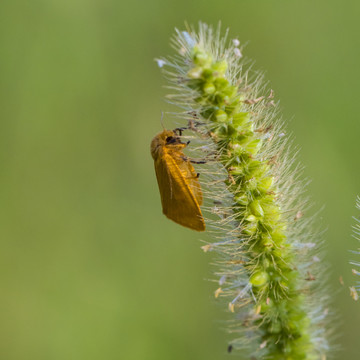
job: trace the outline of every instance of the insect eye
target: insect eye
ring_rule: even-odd
[[[176,140],[174,137],[170,136],[166,138],[166,142],[167,144],[175,142]]]

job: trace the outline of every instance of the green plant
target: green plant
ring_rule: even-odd
[[[208,217],[207,224],[217,241],[203,246],[203,251],[215,251],[219,253],[216,272],[220,286],[215,292],[215,296],[226,301],[229,311],[235,314],[228,330],[236,336],[229,342],[229,350],[248,350],[255,358],[296,360],[324,359],[328,346],[325,337],[325,297],[319,287],[324,278],[318,265],[320,260],[314,253],[317,249],[317,235],[313,234],[311,224],[313,220],[303,216],[309,200],[302,199],[305,183],[301,179],[301,168],[295,159],[296,151],[291,150],[291,142],[278,115],[279,109],[272,90],[268,89],[261,73],[253,71],[249,62],[243,59],[240,44],[237,39],[227,41],[227,32],[222,38],[220,31],[201,23],[197,32],[192,29],[181,32],[177,30],[172,42],[177,54],[173,58],[157,60],[169,83],[170,93],[167,97],[169,101],[182,109],[177,115],[186,121],[199,143],[197,148],[208,162],[206,170],[201,171],[201,179],[207,201]]]

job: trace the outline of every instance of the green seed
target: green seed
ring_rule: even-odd
[[[269,276],[267,272],[263,271],[253,274],[250,278],[250,282],[253,286],[257,287],[265,285],[268,281],[269,280]]]
[[[216,111],[215,116],[217,121],[220,122],[227,122],[225,121],[229,118],[228,117],[225,111],[221,110],[217,110],[219,111]]]
[[[205,93],[209,95],[213,94],[216,90],[216,89],[213,83],[205,83],[203,87],[204,94]]]

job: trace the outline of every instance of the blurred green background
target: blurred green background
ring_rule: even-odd
[[[199,239],[205,237],[168,221],[161,213],[160,201],[149,146],[151,138],[161,129],[160,113],[170,109],[163,99],[165,83],[153,59],[171,54],[169,39],[175,27],[183,27],[184,21],[194,24],[201,20],[215,25],[219,21],[243,42],[249,41],[244,53],[255,60],[257,68],[266,70],[266,76],[282,105],[284,118],[302,149],[300,159],[306,166],[305,175],[313,179],[308,189],[318,208],[325,204],[321,225],[326,228],[327,260],[332,270],[330,278],[334,307],[339,313],[339,321],[333,324],[343,350],[335,355],[336,359],[359,359],[360,345],[358,338],[360,306],[349,297],[348,286],[354,281],[347,261],[354,256],[347,251],[359,246],[351,236],[352,215],[357,215],[354,207],[356,194],[360,194],[359,138],[360,52],[359,22],[360,4],[354,1],[266,0],[181,0],[126,1],[104,0],[1,0],[0,5],[0,272],[0,360],[139,359],[151,360],[170,359],[227,359],[227,335],[222,329],[226,313],[212,297],[216,285],[204,280],[210,277],[212,256],[201,251]],[[347,286],[341,288],[338,279],[341,274]],[[167,117],[164,124],[171,128],[172,120]]]

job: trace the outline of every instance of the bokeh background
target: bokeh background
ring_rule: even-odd
[[[359,246],[351,236],[352,215],[356,215],[355,198],[360,192],[359,140],[360,56],[359,18],[360,6],[357,1],[311,0],[221,0],[166,0],[138,1],[95,0],[1,0],[0,8],[0,360],[183,359],[227,359],[227,335],[223,330],[226,315],[213,298],[214,284],[205,280],[211,277],[211,255],[202,253],[200,239],[205,237],[168,221],[162,214],[152,160],[149,153],[150,139],[161,129],[160,112],[171,109],[164,101],[164,81],[153,59],[171,53],[169,39],[175,27],[183,28],[184,20],[194,25],[200,20],[216,25],[220,19],[224,27],[231,27],[230,35],[248,43],[244,53],[256,61],[256,67],[264,71],[282,105],[284,118],[302,150],[299,158],[306,165],[305,174],[313,180],[308,188],[317,208],[326,205],[322,213],[322,226],[329,228],[325,234],[333,307],[340,315],[334,326],[342,351],[334,355],[336,359],[359,360],[360,347],[358,332],[360,320],[360,304],[350,299],[348,287],[354,281],[348,261],[355,256],[348,251]],[[173,119],[167,117],[164,124],[171,128]],[[341,274],[346,282],[343,288],[338,281]]]

